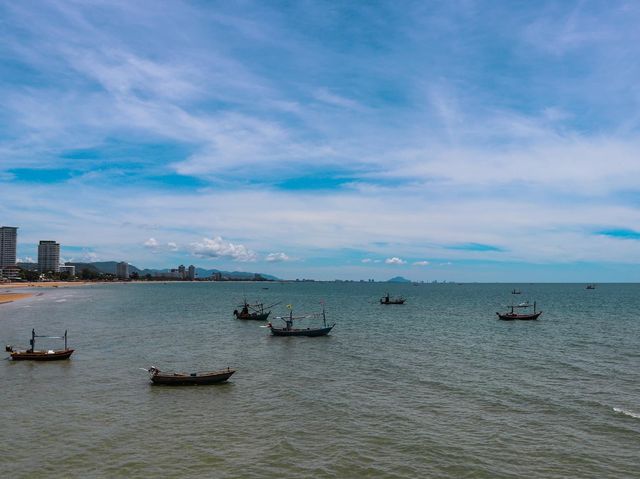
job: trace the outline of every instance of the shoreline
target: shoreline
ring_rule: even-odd
[[[11,303],[15,301],[28,298],[33,296],[33,293],[0,293],[0,305],[5,304]]]
[[[68,282],[62,281],[53,281],[49,282],[20,282],[0,283],[0,290],[5,289],[43,288],[71,287],[92,284],[97,284],[97,282],[85,281],[72,281]]]

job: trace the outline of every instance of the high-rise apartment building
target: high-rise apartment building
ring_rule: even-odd
[[[192,280],[192,281],[195,280],[196,274],[196,269],[194,265],[190,265],[188,268],[187,279]]]
[[[42,273],[52,272],[59,273],[60,249],[60,245],[54,241],[46,240],[40,240],[38,248],[38,270]]]
[[[17,227],[2,226],[0,229],[0,268],[16,265],[17,231]]]

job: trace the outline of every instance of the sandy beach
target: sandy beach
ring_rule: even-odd
[[[11,289],[19,289],[23,290],[33,288],[52,288],[78,286],[90,284],[96,284],[88,281],[68,282],[53,281],[51,282],[24,282],[0,283],[0,305],[27,298],[33,296],[35,293],[21,291],[19,292],[12,292]]]
[[[30,293],[14,293],[0,292],[0,304],[9,303],[18,300],[30,297],[34,294]]]
[[[59,281],[52,281],[50,282],[20,282],[0,283],[0,290],[7,289],[13,289],[18,288],[22,289],[27,288],[47,288],[68,287],[85,285],[90,284],[96,284],[96,282],[84,281],[75,281],[71,282]]]

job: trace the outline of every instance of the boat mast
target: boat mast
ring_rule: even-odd
[[[287,330],[291,330],[293,325],[292,308],[290,308],[290,314],[289,319],[285,321],[286,323]]]

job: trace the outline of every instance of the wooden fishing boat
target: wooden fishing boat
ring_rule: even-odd
[[[521,291],[516,289],[513,289],[511,293],[512,294],[517,295],[521,294]]]
[[[157,368],[152,366],[147,370],[150,374],[150,378],[153,384],[172,385],[206,385],[220,383],[226,381],[235,373],[235,369],[229,368],[217,371],[188,373],[176,372],[165,372],[161,371]]]
[[[595,284],[590,284],[586,286],[587,291],[588,290],[592,290],[596,289],[596,288]]]
[[[390,296],[388,292],[384,297],[380,298],[380,304],[389,305],[401,305],[405,303],[406,299],[402,297],[392,298]]]
[[[263,303],[249,304],[245,299],[243,303],[239,306],[242,308],[240,311],[236,310],[233,311],[233,315],[238,319],[249,320],[267,320],[267,319],[271,313],[270,308],[279,304],[279,302],[265,307]]]
[[[509,312],[503,313],[495,312],[500,320],[537,320],[542,313],[542,311],[536,311],[536,301],[532,305],[526,302],[515,305],[511,305],[510,308],[511,308]],[[533,313],[520,313],[516,312],[516,309],[525,309],[533,307]]]
[[[274,327],[270,321],[266,326],[266,327],[270,329],[273,336],[288,336],[293,337],[298,336],[315,337],[328,335],[335,325],[335,323],[329,326],[326,320],[326,315],[324,307],[321,314],[313,314],[295,317],[292,314],[291,307],[289,316],[282,317],[278,317],[275,319],[280,319],[285,322],[285,326],[281,328]],[[317,319],[321,318],[323,322],[323,327],[317,328],[294,328],[293,324],[295,320],[310,319]]]
[[[69,359],[74,350],[67,347],[67,331],[65,330],[64,336],[57,337],[52,336],[36,335],[34,329],[32,329],[32,337],[30,340],[30,347],[25,350],[15,349],[15,347],[11,345],[7,345],[5,350],[10,353],[11,359],[16,360],[50,361],[55,360],[62,360]],[[35,338],[54,339],[64,339],[64,349],[56,350],[49,349],[47,350],[35,350]]]

